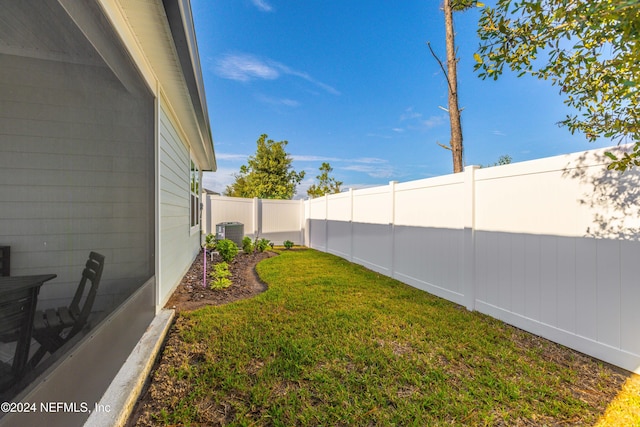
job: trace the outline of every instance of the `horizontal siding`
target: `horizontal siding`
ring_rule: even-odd
[[[191,234],[190,221],[190,157],[186,144],[182,142],[167,113],[161,107],[160,116],[159,154],[160,230],[160,259],[159,292],[157,304],[164,304],[180,281],[185,272],[189,267],[199,247],[200,241],[200,233]]]
[[[141,284],[152,274],[153,218],[152,194],[153,188],[153,106],[151,98],[141,99],[129,94],[107,68],[0,55],[0,218],[0,243],[12,246],[12,274],[56,273],[58,277],[43,286],[39,299],[40,308],[66,304],[72,295],[89,252],[93,249],[106,255],[106,266],[96,308],[112,307],[128,296],[133,288]]]

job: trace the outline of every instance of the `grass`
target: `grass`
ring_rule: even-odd
[[[170,379],[164,387],[173,388],[176,397],[154,416],[157,423],[176,425],[315,425],[404,425],[594,425],[605,411],[606,401],[589,399],[577,368],[584,367],[584,358],[597,373],[588,385],[591,394],[611,386],[612,379],[607,366],[493,319],[415,289],[334,256],[311,250],[285,251],[257,265],[260,277],[270,286],[268,291],[255,298],[219,307],[209,307],[180,316],[175,332],[179,345],[172,350],[181,355],[168,372]]]

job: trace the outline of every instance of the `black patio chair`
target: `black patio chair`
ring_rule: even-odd
[[[35,367],[47,352],[53,353],[77,334],[85,327],[95,299],[102,274],[105,257],[95,252],[91,252],[84,268],[81,279],[72,301],[68,307],[60,307],[56,309],[50,309],[35,312],[33,337],[41,346],[29,361],[30,367]],[[87,290],[88,281],[90,285]]]
[[[15,353],[11,362],[0,361],[0,396],[22,378],[27,367],[26,363],[29,349],[31,319],[34,314],[37,294],[30,288],[17,289],[0,291],[0,342],[7,343],[15,343]]]

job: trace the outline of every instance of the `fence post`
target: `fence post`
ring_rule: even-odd
[[[350,234],[350,238],[349,261],[353,263],[354,243],[354,226],[353,222],[354,204],[354,192],[353,188],[349,188],[349,212]]]
[[[475,170],[480,168],[477,166],[466,166],[464,170],[464,235],[463,252],[462,256],[464,300],[467,309],[471,311],[475,310],[476,289],[475,276],[475,184]]]
[[[300,238],[301,244],[302,246],[306,246],[305,232],[306,227],[305,202],[303,199],[299,199],[299,216],[299,222]]]
[[[253,201],[253,218],[252,231],[254,238],[260,235],[260,224],[261,222],[259,205],[260,203],[260,199],[254,196]]]
[[[393,278],[395,278],[395,269],[396,247],[395,240],[395,198],[396,188],[397,181],[389,181],[390,205],[390,216],[389,220],[391,238],[390,275]]]
[[[325,245],[325,252],[329,253],[329,238],[328,221],[329,203],[328,194],[324,194],[325,208],[324,218],[325,236],[324,241]]]

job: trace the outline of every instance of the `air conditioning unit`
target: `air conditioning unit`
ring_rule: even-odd
[[[216,224],[216,239],[219,240],[228,239],[234,242],[240,247],[242,246],[242,240],[244,236],[244,224],[237,222],[224,222]]]

